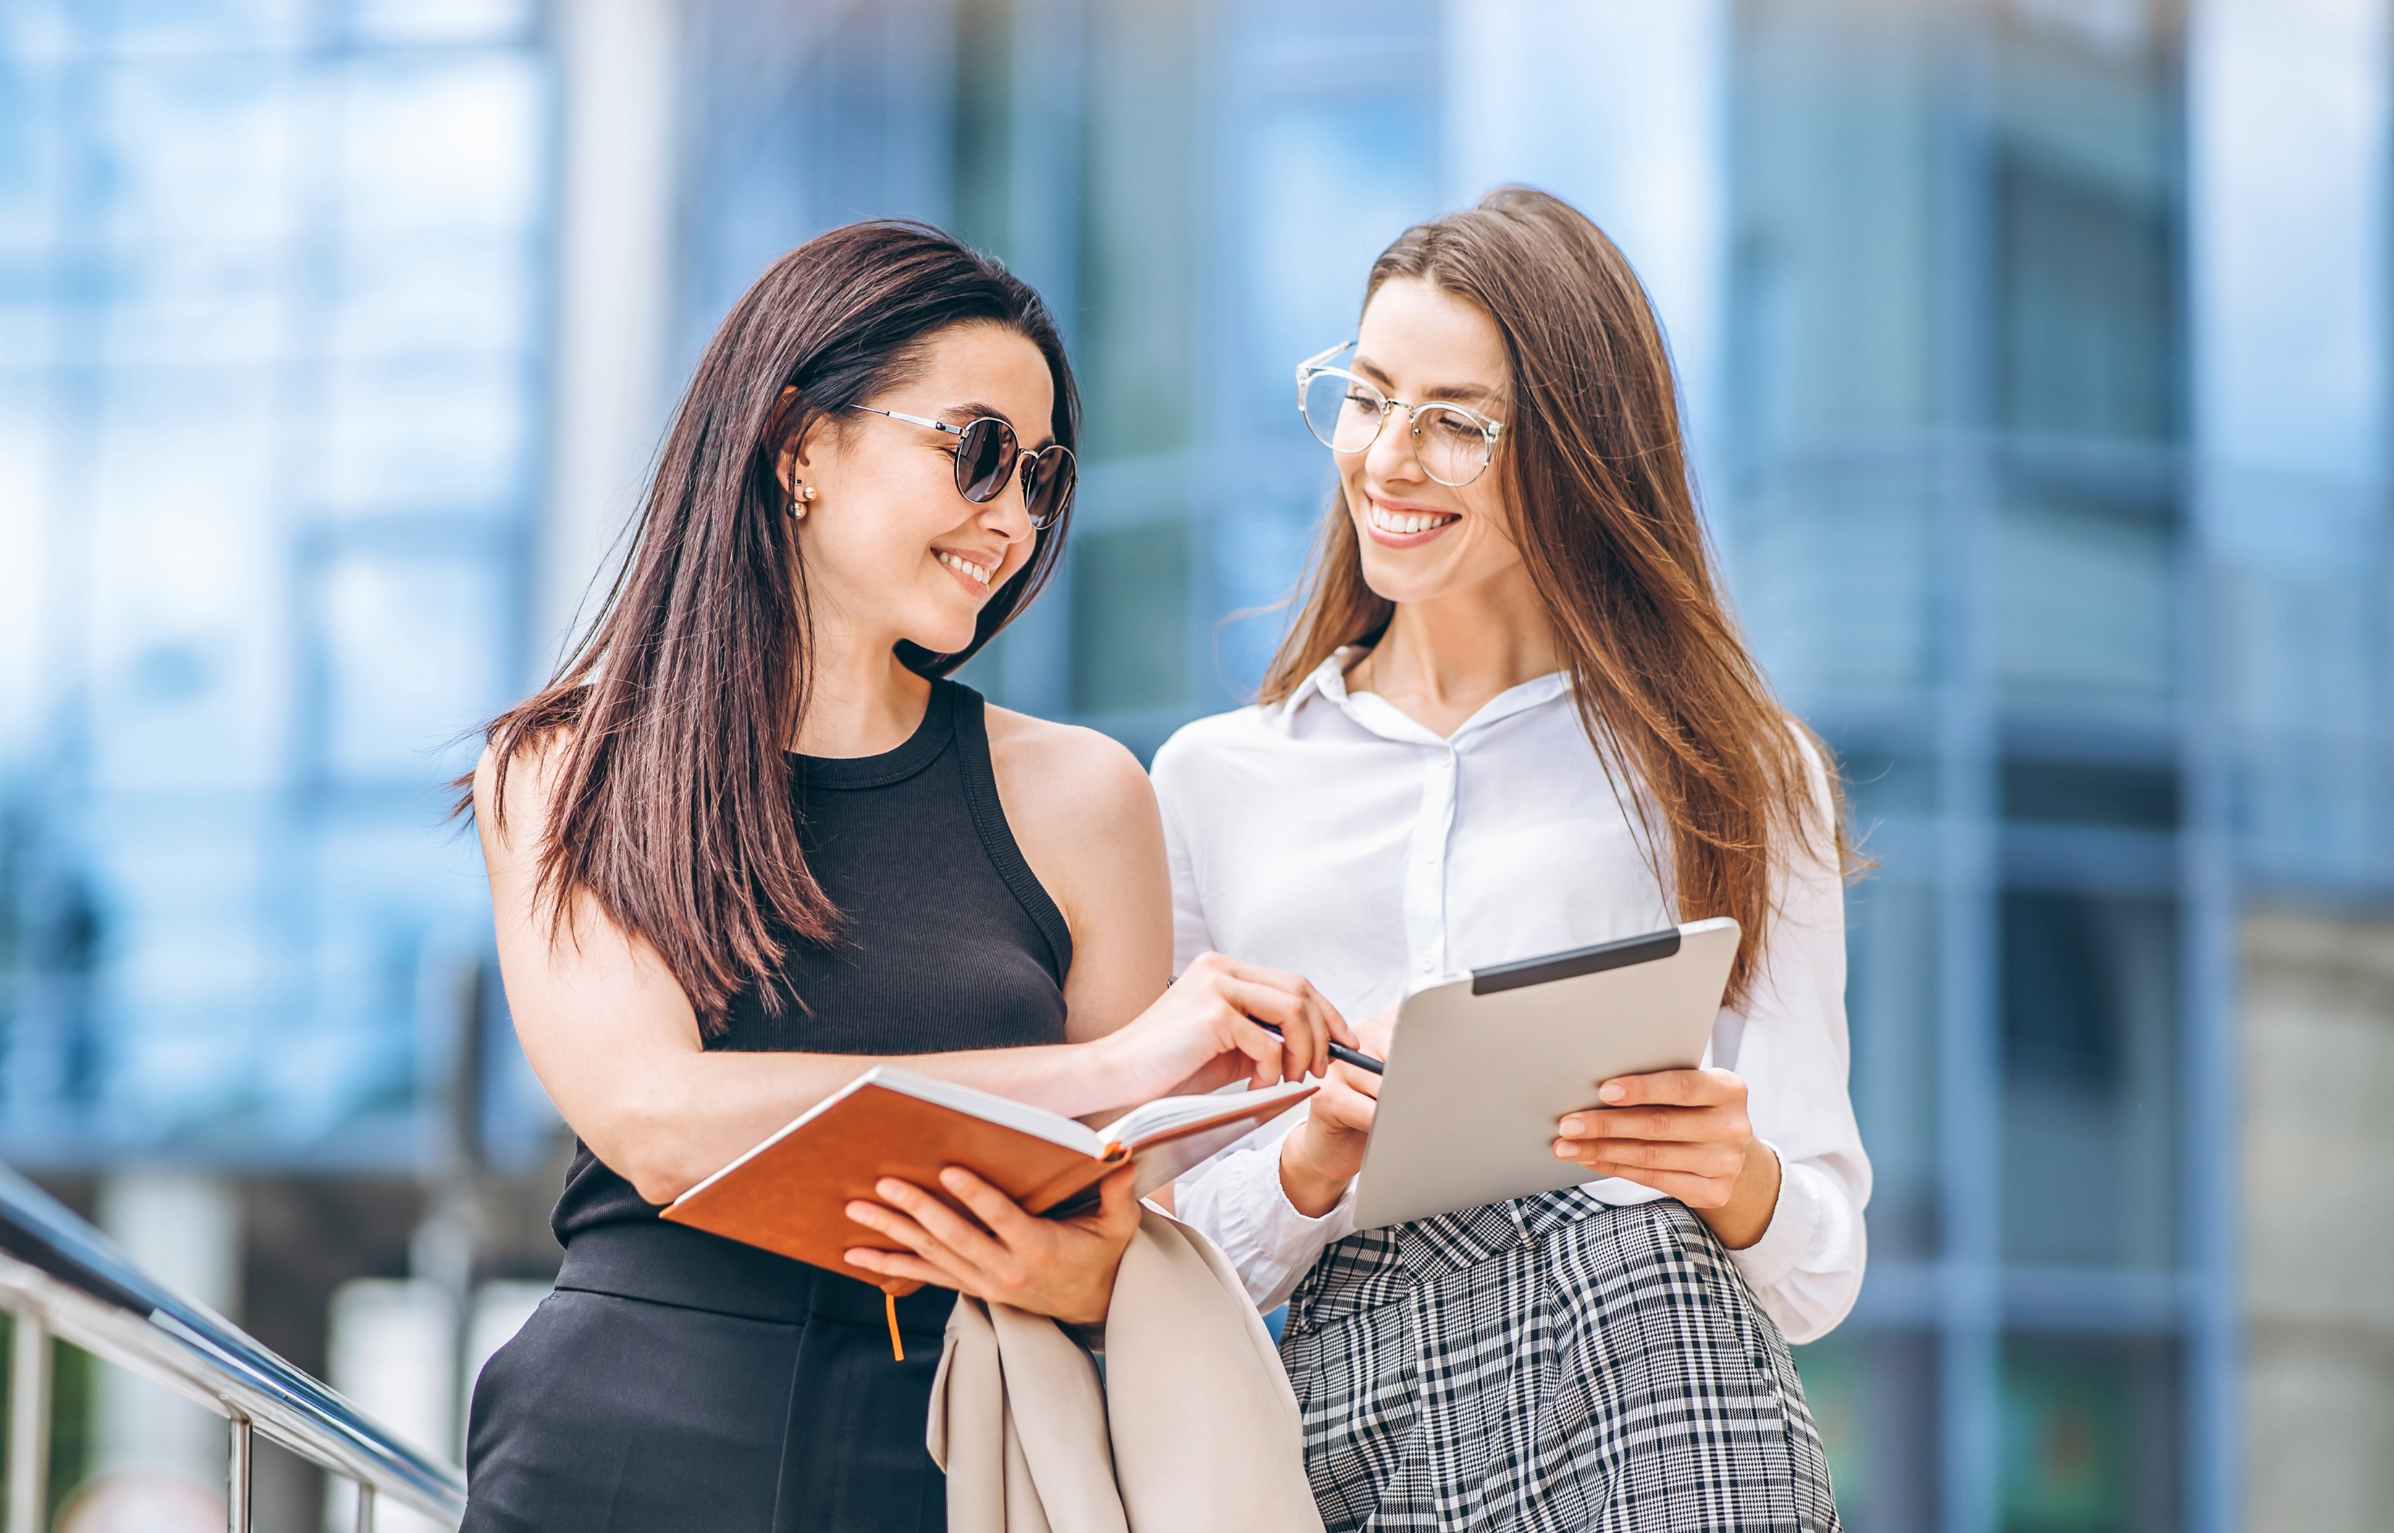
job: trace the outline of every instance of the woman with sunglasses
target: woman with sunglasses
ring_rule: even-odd
[[[1787,1346],[1837,1325],[1859,1291],[1870,1175],[1846,1087],[1840,792],[1826,751],[1775,702],[1726,611],[1688,477],[1667,350],[1645,292],[1619,250],[1584,216],[1548,195],[1514,187],[1401,235],[1370,271],[1357,341],[1306,360],[1297,375],[1304,421],[1332,453],[1338,480],[1307,595],[1253,707],[1189,725],[1157,754],[1182,957],[1216,945],[1309,974],[1375,1043],[1403,995],[1452,974],[1728,914],[1744,932],[1705,1069],[1586,1083],[1586,1107],[1552,1126],[1554,1155],[1586,1169],[1575,1189],[1356,1233],[1350,1196],[1372,1121],[1374,1078],[1340,1063],[1295,1126],[1278,1125],[1174,1188],[1179,1214],[1220,1242],[1266,1308],[1292,1297],[1282,1351],[1304,1411],[1309,1471],[1329,1528],[1824,1530],[1838,1525],[1824,1458]]]
[[[1056,563],[1069,519],[1079,407],[1062,345],[1042,300],[999,266],[927,226],[876,222],[833,231],[781,259],[732,307],[678,406],[622,573],[585,641],[546,688],[496,719],[465,791],[488,866],[505,988],[521,1046],[578,1141],[552,1226],[566,1253],[553,1292],[479,1375],[468,1422],[469,1530],[945,1528],[943,1484],[924,1444],[930,1386],[953,1293],[920,1291],[885,1307],[886,1271],[836,1275],[656,1218],[662,1204],[883,1059],[1075,1116],[1167,1093],[1318,1072],[1345,1026],[1294,976],[1208,957],[1166,992],[1170,889],[1153,795],[1134,758],[1104,737],[997,710],[948,676],[1032,599]],[[1083,1325],[1101,1320],[1138,1212],[1119,1173],[1090,1217],[1031,1221],[966,1175],[947,1189],[990,1221],[959,1246],[986,1259],[967,1290]],[[894,1361],[887,1324],[914,1342]]]

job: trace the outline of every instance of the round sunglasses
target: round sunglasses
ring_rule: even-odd
[[[1070,449],[1057,442],[1035,453],[1023,451],[1013,427],[998,417],[982,416],[961,426],[902,412],[856,404],[849,407],[958,437],[954,452],[956,488],[969,503],[985,504],[995,499],[1011,480],[1019,476],[1031,525],[1038,532],[1052,527],[1064,514],[1077,479],[1077,462]]]

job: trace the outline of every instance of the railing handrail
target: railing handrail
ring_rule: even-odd
[[[0,1166],[0,1308],[38,1322],[49,1333],[168,1385],[237,1424],[245,1423],[301,1458],[453,1525],[463,1517],[466,1487],[460,1470],[403,1444],[324,1383],[284,1360],[226,1319],[163,1286],[124,1257],[100,1232],[14,1171]]]

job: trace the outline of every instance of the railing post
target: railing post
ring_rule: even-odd
[[[15,1322],[6,1375],[13,1398],[0,1434],[9,1458],[0,1469],[0,1533],[45,1533],[55,1403],[54,1347],[62,1341],[206,1402],[227,1418],[225,1526],[237,1533],[253,1527],[254,1449],[260,1435],[343,1479],[361,1482],[357,1526],[368,1530],[385,1491],[406,1505],[454,1527],[467,1502],[462,1473],[397,1441],[310,1376],[282,1361],[230,1324],[199,1313],[118,1256],[105,1237],[26,1179],[0,1165],[0,1315]],[[48,1256],[38,1267],[16,1254],[23,1245]]]
[[[251,1488],[253,1461],[253,1428],[249,1418],[236,1412],[230,1416],[227,1477],[228,1505],[228,1533],[251,1533]]]
[[[37,1316],[24,1310],[12,1314],[10,1416],[8,1427],[9,1462],[6,1533],[41,1533],[46,1518],[51,1419],[52,1353],[47,1325]]]

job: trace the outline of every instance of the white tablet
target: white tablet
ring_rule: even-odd
[[[1558,1120],[1571,1110],[1595,1106],[1597,1085],[1612,1077],[1698,1067],[1722,1003],[1740,932],[1735,920],[1715,917],[1642,936],[1490,968],[1420,991],[1403,1001],[1395,1022],[1371,1137],[1357,1186],[1356,1227],[1374,1228],[1581,1184],[1590,1180],[1584,1168],[1553,1156]]]

